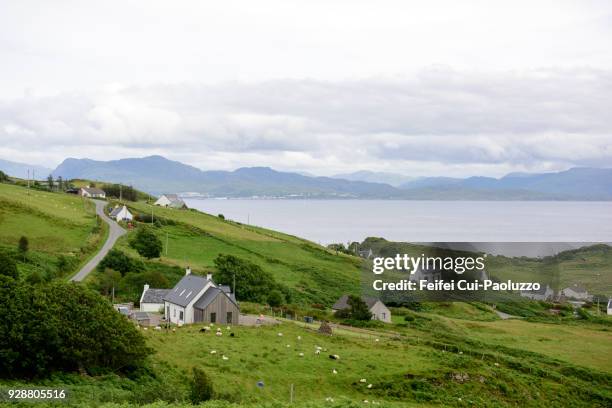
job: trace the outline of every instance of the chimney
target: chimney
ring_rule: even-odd
[[[144,292],[145,292],[150,288],[149,284],[145,284],[144,287],[143,293]]]
[[[206,279],[210,281],[212,281],[212,273],[211,275],[210,273],[206,275]]]
[[[186,269],[185,275],[190,275],[191,273],[191,268],[188,266]]]

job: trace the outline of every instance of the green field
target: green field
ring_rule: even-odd
[[[69,260],[70,269],[61,273],[69,273],[97,250],[104,238],[105,226],[98,223],[94,210],[94,204],[75,195],[47,192],[6,184],[0,184],[0,248],[9,251],[15,251],[20,237],[25,236],[29,242],[29,252],[26,259],[21,259],[23,271],[39,270],[55,272],[54,266],[57,262],[58,256],[63,255]]]

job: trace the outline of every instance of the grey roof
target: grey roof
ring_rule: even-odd
[[[111,217],[115,217],[122,209],[124,207],[116,207],[111,211],[110,215]]]
[[[102,189],[90,187],[83,187],[81,188],[90,194],[105,194],[105,193]]]
[[[188,305],[194,298],[209,282],[205,277],[190,274],[183,277],[174,288],[169,291],[162,299],[166,301],[184,307]]]
[[[198,301],[194,304],[194,308],[204,309],[211,303],[215,300],[217,296],[221,295],[223,296],[227,296],[232,303],[237,306],[234,296],[227,293],[220,287],[211,287],[205,291],[205,292]]]
[[[349,308],[348,299],[349,295],[343,295],[332,307],[332,309],[337,310],[341,310]],[[379,300],[375,298],[362,296],[361,298],[366,304],[370,310]]]
[[[180,200],[180,199],[177,194],[163,194],[168,200],[173,201]]]
[[[147,312],[143,312],[137,311],[139,312],[134,312],[132,316],[133,316],[133,319],[138,320],[147,320],[151,318]]]
[[[159,304],[163,303],[163,298],[169,293],[171,289],[157,289],[149,288],[143,295],[141,303],[152,303]]]
[[[565,288],[566,290],[569,289],[577,293],[587,293],[587,290],[583,287],[577,284],[572,285],[572,286]]]
[[[540,285],[540,288],[536,290],[537,289],[529,290],[525,290],[521,291],[521,293],[530,294],[537,294],[544,295],[548,291],[550,287],[548,285],[544,286]]]

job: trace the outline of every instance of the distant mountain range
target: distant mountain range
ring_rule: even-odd
[[[52,171],[52,169],[41,166],[27,164],[21,163],[0,159],[0,171],[2,171],[6,174],[12,177],[16,177],[26,179],[28,176],[28,170],[30,171],[29,175],[32,179],[34,176],[38,179],[42,179],[47,177]]]
[[[612,200],[612,169],[574,168],[562,172],[534,174],[522,173],[512,173],[498,179],[487,177],[454,178],[448,177],[428,177],[414,178],[392,173],[377,173],[365,171],[331,177],[319,177],[295,173],[276,171],[267,167],[240,168],[234,171],[203,171],[197,168],[159,156],[104,161],[68,158],[51,172],[55,177],[62,176],[65,180],[75,178],[123,183],[156,195],[164,193],[186,193],[214,197],[265,197],[302,198],[360,198],[385,199],[443,200]],[[18,173],[33,166],[0,160],[0,169],[13,176],[26,177]],[[39,168],[36,174],[49,175],[49,169]]]

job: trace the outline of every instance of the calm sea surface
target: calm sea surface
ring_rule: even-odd
[[[612,202],[532,202],[403,201],[381,200],[262,200],[238,199],[226,200],[185,198],[187,206],[215,215],[220,213],[232,220],[277,230],[324,244],[335,242],[360,241],[369,236],[376,236],[395,241],[420,242],[491,242],[554,242],[559,243],[612,242]],[[528,254],[527,249],[521,250],[522,254],[533,256],[546,255],[549,251],[532,244]],[[553,252],[579,245],[557,244]],[[503,253],[508,251],[492,248],[491,252]]]

